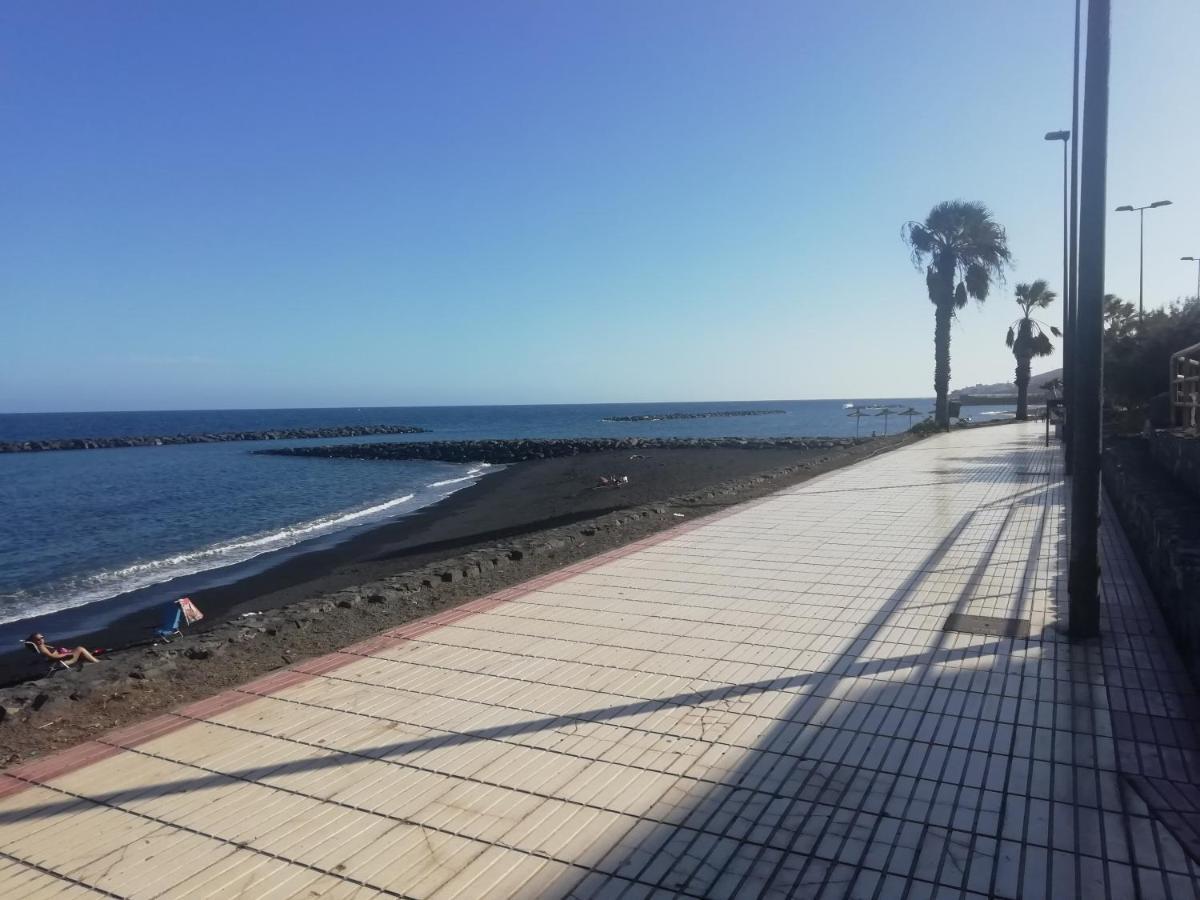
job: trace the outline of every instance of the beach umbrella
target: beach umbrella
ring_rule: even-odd
[[[847,415],[856,419],[856,432],[855,436],[857,440],[859,436],[859,429],[861,418],[867,414],[860,408],[856,408]]]
[[[879,416],[883,416],[885,419],[885,437],[888,433],[888,419],[891,414],[896,414],[896,410],[885,406],[879,412],[874,415]]]
[[[906,409],[897,413],[899,415],[903,415],[908,417],[908,428],[912,429],[912,417],[921,413],[910,406]]]

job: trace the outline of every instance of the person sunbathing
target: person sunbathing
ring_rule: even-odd
[[[34,633],[27,639],[39,654],[51,660],[64,662],[68,665],[74,665],[81,660],[92,663],[99,662],[98,658],[91,652],[84,647],[78,646],[73,649],[61,648],[53,648],[47,645],[44,636],[39,633]]]

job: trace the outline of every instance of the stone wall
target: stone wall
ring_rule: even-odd
[[[1182,435],[1179,431],[1167,430],[1156,430],[1149,439],[1150,452],[1155,463],[1189,491],[1195,499],[1200,499],[1200,437]]]
[[[1152,454],[1151,442],[1141,438],[1122,438],[1109,441],[1103,455],[1103,474],[1105,487],[1195,683],[1200,684],[1200,499],[1180,487],[1180,483],[1157,464],[1157,453]]]

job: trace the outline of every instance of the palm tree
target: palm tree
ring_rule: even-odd
[[[1103,300],[1103,320],[1105,336],[1112,338],[1123,338],[1128,336],[1137,328],[1137,314],[1135,306],[1130,302],[1123,301],[1119,296],[1112,294],[1105,294]]]
[[[1004,228],[993,220],[987,207],[980,202],[950,201],[936,204],[923,222],[910,221],[902,228],[902,236],[911,249],[913,263],[918,268],[925,267],[928,296],[935,307],[935,364],[936,422],[941,427],[949,429],[948,393],[950,378],[950,324],[956,310],[966,306],[968,296],[984,302],[994,281],[1000,282],[1011,258]]]
[[[1018,284],[1015,290],[1016,300],[1022,311],[1022,316],[1009,327],[1006,337],[1006,344],[1012,351],[1017,361],[1015,379],[1018,395],[1016,419],[1024,420],[1028,419],[1028,407],[1027,403],[1031,361],[1034,356],[1043,357],[1052,354],[1054,347],[1046,333],[1047,329],[1056,336],[1060,336],[1060,330],[1032,318],[1033,311],[1047,308],[1056,298],[1056,294],[1049,290],[1046,280],[1039,279],[1031,283]]]

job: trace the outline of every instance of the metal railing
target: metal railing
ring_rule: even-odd
[[[1171,423],[1173,427],[1180,427],[1194,431],[1200,429],[1200,342],[1177,352],[1172,355],[1170,363],[1170,380],[1169,395],[1171,407]]]

